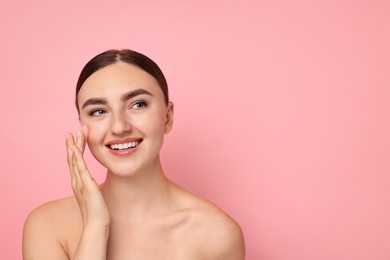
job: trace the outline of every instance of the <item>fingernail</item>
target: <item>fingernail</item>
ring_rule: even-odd
[[[78,130],[77,135],[77,139],[80,135],[80,130]]]

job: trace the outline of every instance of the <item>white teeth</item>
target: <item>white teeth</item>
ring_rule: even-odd
[[[139,141],[135,141],[131,142],[122,144],[117,144],[109,145],[110,148],[114,150],[121,150],[125,149],[132,148],[136,147],[139,143]]]

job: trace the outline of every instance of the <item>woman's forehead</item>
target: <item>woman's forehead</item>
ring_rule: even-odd
[[[150,92],[154,92],[158,95],[157,93],[162,92],[157,81],[153,76],[136,66],[122,62],[119,62],[105,67],[97,71],[87,78],[82,86],[78,95],[79,98],[88,98],[95,95],[108,95],[110,96],[135,89],[144,89]]]

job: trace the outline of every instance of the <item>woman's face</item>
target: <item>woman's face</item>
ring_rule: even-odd
[[[166,106],[163,93],[154,77],[137,67],[123,62],[119,62],[103,68],[92,74],[84,83],[78,94],[78,104],[80,108],[80,122],[89,127],[88,145],[95,158],[112,173],[123,176],[131,175],[139,171],[159,166],[159,152],[163,142],[164,135],[171,130],[173,117],[173,106],[171,102]]]

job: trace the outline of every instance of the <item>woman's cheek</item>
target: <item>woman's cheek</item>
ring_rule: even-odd
[[[85,124],[88,128],[89,129],[88,140],[88,144],[90,147],[102,141],[104,138],[102,126],[98,124]]]

